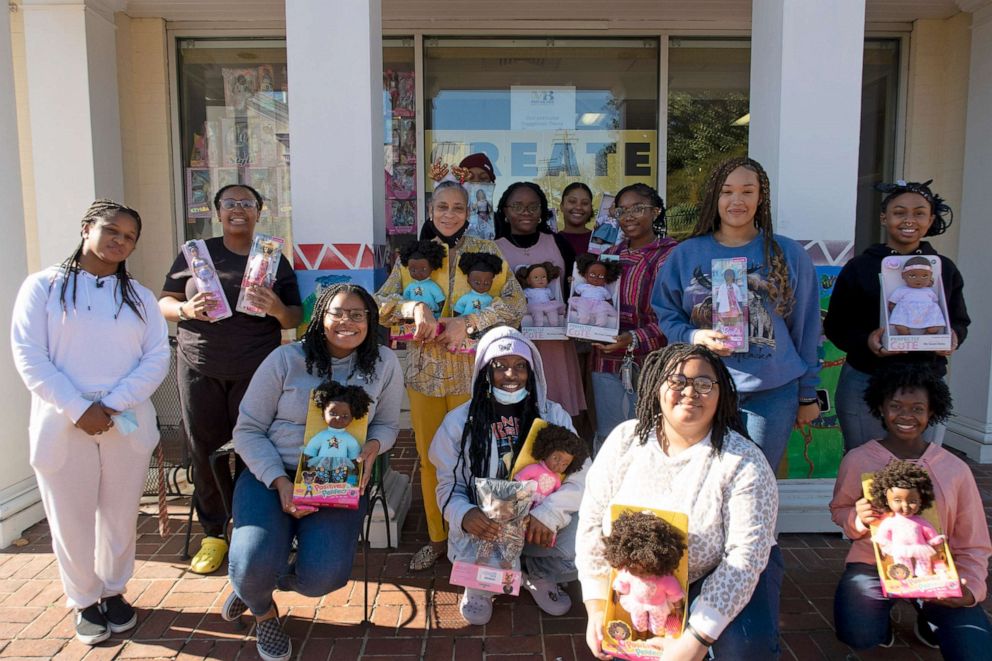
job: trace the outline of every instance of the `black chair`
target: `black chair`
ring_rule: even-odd
[[[368,570],[368,558],[371,547],[369,537],[376,504],[381,504],[384,517],[387,542],[387,548],[391,547],[391,534],[388,505],[384,479],[389,467],[389,451],[377,457],[373,467],[373,473],[370,481],[368,506],[362,531],[363,553],[364,623],[369,623]]]

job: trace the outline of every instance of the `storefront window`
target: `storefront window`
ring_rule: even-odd
[[[179,41],[179,94],[184,194],[184,237],[189,240],[219,236],[222,228],[214,220],[212,202],[215,191],[229,183],[249,184],[261,193],[264,203],[257,230],[285,238],[287,248],[292,245],[289,165],[288,90],[285,41],[262,39],[240,40],[185,39]]]
[[[383,42],[383,88],[384,154],[386,199],[385,204],[386,230],[390,245],[395,249],[417,233],[416,196],[417,141],[414,51],[412,38],[385,38]]]
[[[654,39],[524,39],[426,38],[424,52],[425,137],[431,161],[440,160],[450,167],[472,152],[485,152],[493,162],[496,174],[496,200],[510,183],[523,180],[539,183],[554,206],[565,186],[574,181],[584,181],[593,189],[597,205],[600,192],[614,192],[627,183],[644,182],[653,185],[657,182],[658,76],[658,42]],[[426,174],[431,162],[423,164]]]

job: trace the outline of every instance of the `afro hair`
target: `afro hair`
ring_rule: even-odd
[[[549,282],[557,278],[561,275],[561,269],[557,266],[550,262],[539,262],[531,264],[519,266],[515,272],[515,276],[522,288],[528,288],[527,279],[531,273],[538,268],[543,268],[547,275]]]
[[[620,514],[618,518],[612,522],[611,535],[604,537],[606,561],[616,569],[633,569],[654,576],[666,576],[674,573],[687,548],[685,535],[671,524],[659,517],[648,512],[626,512]]]
[[[459,259],[458,267],[465,275],[469,275],[472,271],[483,271],[491,273],[495,275],[499,274],[503,268],[503,261],[499,256],[485,252],[464,252]]]
[[[365,390],[358,386],[345,385],[330,380],[322,382],[312,393],[313,402],[323,411],[331,402],[340,402],[348,404],[353,418],[360,419],[366,416],[372,404],[372,400]]]
[[[558,425],[549,424],[537,432],[531,454],[539,461],[546,460],[554,451],[562,451],[573,456],[572,460],[563,473],[567,476],[580,470],[588,455],[588,449],[584,441],[574,433],[566,428]]]
[[[864,400],[872,414],[884,423],[883,404],[901,391],[921,389],[927,392],[929,407],[929,417],[928,426],[945,421],[952,411],[952,398],[948,387],[942,378],[931,368],[918,363],[892,363],[884,366],[875,372],[870,378],[864,393]]]
[[[893,488],[914,489],[919,493],[921,502],[920,511],[926,510],[934,501],[935,496],[931,479],[926,470],[912,462],[900,460],[894,460],[880,470],[875,472],[870,490],[872,506],[881,511],[885,511],[889,509],[886,496],[888,490]]]
[[[431,240],[423,239],[403,246],[400,250],[400,261],[403,266],[407,266],[411,259],[426,259],[432,270],[436,270],[442,267],[446,252],[444,246]]]
[[[584,277],[589,268],[595,264],[601,264],[606,270],[606,283],[612,283],[619,279],[621,272],[621,267],[618,261],[614,260],[600,260],[597,255],[587,253],[577,258],[576,263],[578,273]]]

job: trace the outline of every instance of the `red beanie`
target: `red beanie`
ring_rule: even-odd
[[[491,181],[495,182],[496,179],[493,166],[490,160],[485,154],[480,152],[472,154],[466,157],[459,163],[459,167],[466,168],[470,168],[475,167],[480,168],[486,171],[490,177]]]

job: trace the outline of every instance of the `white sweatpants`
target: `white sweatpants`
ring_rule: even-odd
[[[155,442],[150,442],[146,429],[140,429],[125,437],[114,428],[98,436],[90,436],[74,427],[63,434],[67,458],[58,468],[34,466],[51,533],[53,546],[69,608],[84,608],[106,597],[123,594],[134,569],[137,519],[140,499]]]

